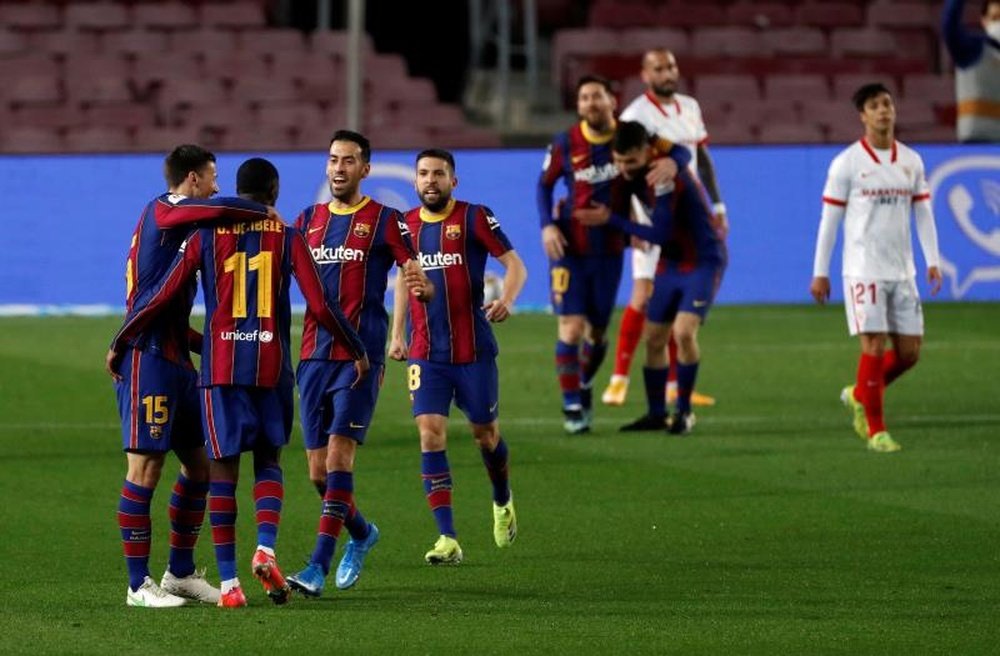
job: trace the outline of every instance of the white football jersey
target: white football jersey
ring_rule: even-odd
[[[686,147],[691,151],[692,157],[690,167],[693,173],[697,171],[697,146],[707,141],[708,135],[698,102],[692,97],[683,94],[675,93],[671,102],[663,104],[648,90],[631,102],[620,115],[621,120],[640,122],[650,133]]]
[[[874,150],[864,138],[842,151],[831,164],[823,194],[823,203],[844,207],[843,276],[877,280],[902,280],[915,276],[911,231],[911,210],[914,202],[929,199],[930,195],[921,156],[905,145],[894,140],[891,150]]]

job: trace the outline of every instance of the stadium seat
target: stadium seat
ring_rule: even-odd
[[[443,132],[449,129],[462,129],[467,123],[462,108],[457,104],[435,103],[429,104],[425,103],[415,104],[408,104],[401,106],[397,112],[397,121],[405,120],[413,125],[426,129]]]
[[[709,139],[711,144],[724,144],[735,145],[755,143],[757,139],[756,134],[756,126],[742,121],[736,122],[721,123],[709,126]]]
[[[657,11],[651,4],[622,2],[611,0],[599,0],[590,7],[588,24],[596,27],[611,28],[642,27],[656,24],[657,18]]]
[[[690,41],[686,32],[680,29],[664,28],[644,28],[623,29],[620,33],[620,40],[623,49],[636,54],[635,70],[639,71],[641,54],[650,49],[659,48],[667,48],[680,58],[690,53]]]
[[[457,130],[453,129],[440,132],[432,130],[429,141],[425,140],[424,145],[414,147],[424,147],[428,144],[437,145],[452,149],[478,148],[498,148],[502,146],[502,141],[497,133],[486,128],[470,127],[465,127]]]
[[[231,52],[237,49],[238,45],[236,33],[232,31],[205,28],[190,31],[170,33],[169,44],[169,49],[176,54],[185,53]]]
[[[758,132],[758,139],[759,143],[783,144],[804,144],[821,143],[824,139],[824,133],[818,125],[804,123],[788,123],[774,122],[761,125]]]
[[[202,72],[202,64],[196,52],[188,52],[174,51],[171,55],[171,67],[163,66],[163,53],[138,53],[132,61],[131,76],[136,86],[141,90],[145,90],[155,84],[159,84],[168,79],[183,78],[191,78],[194,70],[199,78]]]
[[[156,116],[151,105],[128,102],[124,103],[86,103],[83,108],[84,122],[88,125],[95,127],[109,127],[122,126],[134,129],[144,126],[149,126],[155,123]]]
[[[954,126],[950,125],[935,125],[923,127],[915,127],[911,129],[901,129],[899,136],[902,141],[909,143],[954,143],[956,139],[956,132]]]
[[[876,57],[880,56],[891,57],[898,55],[896,44],[892,33],[886,31],[869,28],[854,29],[850,28],[832,30],[830,50],[832,55],[836,57]]]
[[[562,80],[571,84],[575,82],[567,81],[565,73],[569,59],[575,56],[586,56],[605,53],[618,53],[621,49],[619,33],[611,30],[599,28],[586,28],[584,29],[566,29],[558,31],[554,37],[552,47],[552,73],[553,79]]]
[[[693,55],[703,57],[720,56],[735,57],[758,57],[770,54],[758,32],[752,29],[743,27],[707,27],[694,30],[691,41]]]
[[[64,21],[67,28],[104,33],[127,30],[131,25],[131,17],[128,5],[118,2],[104,2],[77,2],[67,3],[65,7]]]
[[[28,48],[28,39],[24,34],[10,30],[4,29],[0,29],[0,58],[16,55],[26,52]]]
[[[242,30],[263,28],[266,24],[266,17],[261,3],[252,1],[222,2],[208,2],[201,5],[200,10],[201,24],[224,29]]]
[[[135,99],[135,95],[128,85],[129,80],[127,76],[99,73],[95,70],[89,75],[74,77],[67,76],[65,84],[67,97],[72,103],[91,102],[117,102],[128,103]]]
[[[776,27],[786,27],[792,25],[794,21],[793,13],[789,4],[781,2],[759,2],[755,0],[739,0],[728,8],[727,13],[728,22],[733,26],[750,27],[765,29]]]
[[[55,4],[36,2],[2,2],[0,6],[0,25],[20,31],[29,32],[44,30],[56,30],[61,28],[62,24],[61,7]]]
[[[263,102],[258,105],[256,111],[256,121],[257,125],[267,128],[289,129],[301,126],[322,125],[325,129],[329,129],[325,124],[327,114],[318,104],[293,101],[294,102]]]
[[[764,78],[764,97],[771,101],[788,101],[801,102],[805,100],[824,100],[830,98],[830,88],[826,77],[821,75],[799,74],[787,74],[783,75],[772,75]]]
[[[226,104],[226,95],[222,83],[214,79],[183,79],[171,78],[163,81],[157,97],[157,103],[162,109],[167,110],[178,105],[187,104],[191,105]]]
[[[315,31],[310,35],[308,40],[310,49],[314,52],[328,54],[340,61],[346,60],[349,46],[349,32],[343,31],[322,30],[324,31]],[[370,36],[366,32],[361,43],[362,55],[365,59],[376,53]]]
[[[399,150],[422,149],[428,147],[432,140],[429,132],[423,127],[409,125],[386,126],[382,129],[371,131],[370,136],[373,147],[380,150]],[[365,129],[371,130],[366,121]]]
[[[201,53],[200,59],[203,69],[207,75],[220,78],[229,81],[234,81],[244,76],[263,77],[267,75],[269,70],[269,65],[263,53],[254,52],[214,50]]]
[[[827,40],[823,32],[819,28],[799,27],[764,30],[761,34],[761,39],[767,51],[772,52],[777,56],[789,55],[796,56],[826,54],[828,46]]]
[[[681,0],[673,0],[668,3],[662,3],[659,8],[656,22],[660,25],[678,28],[698,28],[708,26],[722,26],[728,24],[725,5],[719,2],[702,0],[697,3]]]
[[[133,149],[133,143],[131,132],[127,127],[89,126],[80,128],[69,130],[65,137],[66,148],[74,152],[116,152],[129,151]]]
[[[325,70],[319,70],[303,71],[303,76],[296,79],[299,98],[306,102],[317,102],[327,104],[344,102],[346,78],[332,67]]]
[[[97,51],[99,46],[99,34],[95,32],[88,32],[69,29],[62,30],[50,30],[31,32],[29,38],[29,51],[39,53],[48,53],[68,59],[81,53],[92,53]]]
[[[731,106],[735,106],[744,101],[760,101],[760,93],[757,81],[753,76],[739,75],[707,75],[698,77],[695,81],[696,89],[695,95],[701,104],[705,105],[715,102],[721,102]]]
[[[824,28],[855,27],[864,25],[864,14],[863,9],[859,4],[851,2],[841,2],[822,0],[807,0],[796,9],[796,22],[799,24]]]
[[[136,25],[149,29],[175,32],[195,29],[198,25],[198,21],[195,6],[177,1],[158,3],[140,3],[133,6],[133,20]]]
[[[845,74],[833,77],[833,94],[834,98],[849,102],[854,92],[863,85],[874,82],[879,82],[883,84],[887,87],[894,98],[900,98],[898,86],[894,78],[890,76],[884,75],[860,73],[861,74]]]
[[[777,100],[766,98],[759,101],[747,101],[736,104],[733,111],[734,120],[760,126],[773,123],[788,124],[796,124],[800,122],[800,110],[801,102],[797,100]]]
[[[622,109],[640,95],[644,94],[647,89],[647,85],[642,80],[638,74],[628,77],[620,86],[619,99],[619,108]]]
[[[938,3],[930,4],[923,0],[875,0],[867,7],[867,25],[875,27],[892,27],[934,28],[939,21],[941,12]]]
[[[34,153],[57,153],[65,151],[65,147],[61,134],[55,130],[32,127],[6,129],[0,135],[0,152],[21,154]]]
[[[13,106],[60,103],[63,99],[63,91],[60,79],[54,77],[34,75],[19,75],[5,80],[5,84],[0,89],[0,98],[4,98]]]
[[[953,77],[945,75],[939,75],[930,73],[904,75],[903,80],[902,93],[903,99],[922,98],[936,105],[946,105],[955,103],[955,82]]]
[[[71,111],[63,104],[36,106],[28,106],[10,109],[0,103],[6,114],[4,129],[17,128],[35,128],[60,132],[72,127],[81,126],[87,124],[86,118],[81,112]]]
[[[279,78],[272,76],[257,75],[253,76],[245,75],[236,78],[230,92],[232,102],[240,104],[286,102],[294,101],[298,96],[292,80],[288,78]]]
[[[291,78],[296,80],[311,76],[313,71],[333,71],[336,77],[343,77],[343,64],[328,53],[316,52],[311,50],[297,51],[278,51],[271,53],[268,58],[268,66],[271,75]]]
[[[178,145],[185,143],[200,143],[199,136],[197,129],[149,126],[139,128],[136,132],[134,143],[137,151],[141,152],[164,153],[168,152]]]
[[[239,33],[238,47],[241,52],[254,52],[268,55],[272,52],[280,50],[286,52],[306,52],[308,47],[306,39],[301,31],[287,28],[245,30]]]
[[[110,32],[100,35],[100,50],[106,54],[124,54],[132,56],[148,53],[156,53],[161,55],[168,47],[168,39],[166,34],[162,32],[139,29],[132,29],[123,31]]]

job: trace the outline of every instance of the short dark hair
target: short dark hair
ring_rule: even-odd
[[[649,141],[649,135],[645,127],[640,123],[633,121],[622,121],[618,123],[612,142],[612,149],[614,153],[623,154],[634,149],[648,145]]]
[[[454,174],[456,167],[454,157],[452,153],[446,150],[438,148],[430,148],[422,151],[416,156],[415,163],[426,157],[437,158],[447,162]]]
[[[873,82],[862,86],[852,95],[852,102],[858,111],[862,112],[867,101],[883,93],[892,95],[889,89],[883,83]]]
[[[251,158],[242,163],[237,172],[237,194],[250,197],[259,202],[269,205],[275,201],[272,197],[279,179],[278,169],[269,161],[262,158]]]
[[[985,0],[982,4],[981,12],[981,16],[985,17],[987,15],[990,5],[997,3],[1000,3],[1000,0]]]
[[[169,186],[174,187],[181,184],[191,171],[199,171],[209,163],[217,161],[215,155],[211,152],[197,145],[191,144],[184,144],[176,147],[168,154],[164,161],[164,175]]]
[[[591,74],[587,74],[579,78],[576,85],[576,94],[578,95],[580,90],[584,85],[593,83],[600,84],[609,94],[614,95],[614,89],[610,80],[601,76]]]
[[[347,141],[355,143],[360,147],[362,160],[366,163],[369,163],[371,158],[371,147],[370,142],[366,137],[359,133],[354,131],[343,129],[339,129],[332,135],[330,146],[336,141]]]

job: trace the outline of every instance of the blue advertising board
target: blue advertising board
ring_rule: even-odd
[[[0,260],[0,313],[56,312],[69,309],[103,311],[124,306],[124,263],[132,231],[145,202],[163,191],[162,155],[68,156],[0,156],[0,189],[4,203],[2,253]],[[829,162],[841,148],[829,146],[718,147],[712,151],[730,218],[730,262],[718,299],[720,303],[807,303],[821,192]],[[916,146],[926,163],[938,229],[945,287],[939,297],[946,300],[1000,300],[1000,150],[995,146]],[[543,154],[540,150],[457,151],[458,198],[489,205],[528,266],[529,279],[519,304],[526,308],[545,308],[548,303],[548,266],[540,245],[535,196]],[[326,155],[321,152],[266,155],[281,171],[280,212],[289,223],[307,205],[328,198],[324,169]],[[385,203],[405,210],[417,203],[412,186],[413,152],[375,152],[371,177],[363,183],[363,190]],[[234,193],[236,169],[247,155],[227,154],[219,156],[220,185],[224,194]],[[916,247],[920,286],[926,296],[925,266]],[[626,275],[618,298],[621,304],[627,300],[629,287]],[[838,254],[830,268],[835,276],[840,267]]]

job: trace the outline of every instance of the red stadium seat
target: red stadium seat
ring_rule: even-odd
[[[755,57],[769,54],[763,41],[758,32],[749,28],[739,27],[708,27],[695,30],[691,40],[693,54],[700,56]]]
[[[65,146],[60,132],[54,130],[31,127],[8,129],[0,133],[0,152],[24,154],[31,153],[56,153],[65,151]]]
[[[286,52],[306,52],[308,47],[307,39],[300,30],[285,28],[270,28],[272,29],[246,30],[239,33],[238,47],[240,51],[267,54],[279,50]]]
[[[290,151],[296,148],[294,136],[292,129],[280,129],[276,128],[264,129],[244,123],[236,122],[229,125],[220,133],[221,141],[215,148],[224,150],[252,152],[268,151]]]
[[[765,29],[776,27],[786,27],[794,24],[794,16],[789,4],[780,2],[759,2],[755,0],[739,0],[728,8],[727,14],[728,22],[734,26],[755,27]]]
[[[0,57],[6,57],[23,53],[27,51],[28,47],[28,39],[24,34],[5,29],[0,29]]]
[[[39,2],[2,2],[0,6],[0,25],[20,31],[56,30],[62,27],[61,7],[57,5]]]
[[[901,27],[932,28],[936,26],[940,17],[940,7],[928,3],[924,0],[874,0],[867,9],[867,24],[876,27]]]
[[[757,139],[756,134],[756,126],[740,121],[736,122],[720,123],[709,127],[709,138],[711,144],[728,144],[735,145],[755,143]]]
[[[764,83],[764,96],[770,101],[799,102],[806,100],[827,100],[830,96],[830,88],[826,77],[821,75],[797,74],[790,74],[786,75],[772,75],[765,78]]]
[[[334,70],[337,77],[342,77],[344,69],[341,62],[337,61],[330,54],[308,50],[306,51],[277,51],[270,54],[268,63],[270,74],[276,76],[281,76],[296,79],[308,78],[315,70]]]
[[[109,127],[122,126],[134,129],[144,126],[150,126],[154,124],[156,117],[151,105],[134,103],[100,103],[86,105],[83,111],[85,123],[95,127]]]
[[[4,85],[0,89],[0,98],[4,98],[13,106],[41,104],[53,104],[63,102],[63,89],[58,78],[34,75],[19,75],[6,80]]]
[[[65,137],[66,148],[73,152],[120,152],[131,151],[134,147],[131,130],[121,127],[89,126],[68,131]]]
[[[101,103],[106,102],[118,102],[127,103],[132,101],[135,95],[129,85],[129,77],[119,75],[107,75],[103,73],[74,78],[66,77],[66,90],[69,100],[74,103],[89,102]]]
[[[753,76],[741,75],[707,75],[696,78],[696,98],[704,105],[716,102],[721,102],[737,108],[742,101],[760,101],[760,93],[757,81]]]
[[[6,116],[7,123],[2,127],[6,129],[13,128],[36,128],[60,132],[72,127],[81,126],[87,124],[86,117],[79,112],[70,109],[65,105],[59,104],[57,105],[26,106],[9,110]]]
[[[133,56],[148,53],[156,53],[160,55],[168,49],[168,38],[163,32],[140,29],[129,29],[131,30],[111,32],[101,35],[100,40],[100,50],[106,54],[125,54]]]
[[[226,29],[234,29],[238,30],[262,28],[266,26],[266,18],[262,3],[250,1],[239,1],[226,3],[210,2],[201,5],[200,10],[201,24]]]
[[[174,52],[170,55],[172,64],[170,67],[163,66],[163,53],[141,53],[136,56],[132,63],[131,77],[139,89],[146,89],[151,85],[161,83],[167,79],[188,78],[192,77],[191,71],[196,71],[199,77],[202,71],[202,65],[196,53],[192,52]]]
[[[836,2],[816,0],[808,0],[798,7],[796,14],[796,23],[824,28],[855,27],[864,25],[864,13],[862,7],[856,3],[848,2]]]
[[[156,30],[176,31],[191,30],[198,26],[198,20],[195,7],[185,3],[172,1],[159,3],[144,3],[136,4],[133,9],[134,23],[139,26]]]
[[[884,84],[889,90],[892,96],[897,99],[900,97],[898,86],[894,78],[884,75],[860,73],[861,74],[845,74],[833,77],[833,97],[849,102],[851,97],[857,89],[866,84],[874,82],[878,82]]]
[[[681,29],[661,28],[635,28],[620,31],[620,42],[623,50],[627,50],[636,53],[636,72],[640,67],[639,55],[650,49],[661,48],[667,48],[677,56],[682,57],[690,53],[690,42],[687,33]]]
[[[32,32],[29,37],[30,51],[35,52],[42,52],[54,54],[69,58],[80,53],[91,53],[97,51],[99,44],[99,34],[95,32],[88,32],[66,29],[67,30],[42,31]]]
[[[827,40],[822,31],[816,28],[802,27],[793,27],[791,28],[766,30],[762,32],[761,39],[767,51],[772,52],[777,56],[786,55],[818,55],[826,53],[828,47]]]
[[[673,0],[669,3],[663,3],[659,8],[657,19],[658,24],[671,27],[697,28],[707,26],[722,26],[728,23],[725,5],[721,2],[701,0],[697,3],[681,0]]]
[[[126,30],[131,26],[131,14],[127,5],[117,2],[77,2],[66,4],[64,18],[67,28],[89,31],[108,32]]]
[[[803,144],[822,143],[824,139],[824,132],[816,125],[805,123],[782,123],[777,122],[761,125],[758,132],[759,143],[784,144]]]
[[[239,104],[284,102],[297,100],[297,93],[292,80],[285,78],[276,78],[272,76],[251,76],[247,75],[236,78],[230,94],[232,101]]]
[[[734,116],[736,120],[746,122],[752,125],[761,126],[775,123],[784,124],[799,123],[801,119],[799,109],[801,103],[797,101],[775,100],[766,98],[756,102],[751,101],[738,103],[734,109]]]
[[[257,124],[265,128],[289,129],[304,126],[320,125],[324,126],[327,114],[318,104],[295,102],[268,102],[260,103],[256,112],[256,118]]]
[[[349,34],[345,31],[335,31],[326,30],[313,32],[309,38],[309,45],[311,50],[316,53],[326,53],[341,61],[346,60],[349,46]],[[364,34],[361,43],[362,56],[365,60],[375,53],[374,47],[371,38],[368,34]]]
[[[946,105],[955,103],[955,82],[953,77],[945,75],[939,75],[930,73],[904,75],[903,80],[902,94],[904,99],[908,100],[912,98],[922,98],[936,105]]]
[[[955,127],[951,125],[931,125],[923,127],[905,128],[901,128],[898,135],[900,139],[910,144],[921,143],[954,143],[956,140],[956,134]]]
[[[642,3],[632,3],[610,0],[599,0],[590,7],[588,24],[595,27],[610,28],[640,27],[657,24],[657,12],[653,5]]]
[[[420,149],[429,147],[433,140],[429,132],[423,127],[413,126],[405,125],[389,125],[370,132],[373,147],[380,150],[403,150]],[[364,129],[371,130],[367,123]]]
[[[211,79],[181,79],[171,78],[164,81],[158,95],[158,103],[162,108],[167,109],[183,104],[194,105],[225,104],[226,100],[225,90],[219,81]]]
[[[618,53],[621,49],[619,33],[611,30],[595,28],[585,29],[566,29],[558,31],[554,36],[552,48],[552,79],[561,80],[565,83],[571,84],[576,81],[567,79],[572,73],[571,59],[575,57],[582,57],[608,53]]]
[[[238,50],[226,51],[219,50],[201,53],[201,61],[203,69],[207,75],[231,81],[245,76],[256,77],[265,77],[268,73],[268,64],[263,53],[236,51]]]
[[[237,40],[235,32],[230,31],[204,28],[190,31],[171,33],[169,49],[175,54],[182,53],[231,52],[237,49]]]
[[[431,131],[431,145],[440,146],[451,149],[462,149],[471,148],[475,149],[490,148],[499,148],[503,145],[500,136],[492,130],[476,127],[465,127],[464,129],[444,132]]]
[[[831,35],[831,53],[836,57],[848,57],[852,56],[873,57],[883,56],[888,57],[898,56],[898,51],[893,34],[889,32],[870,28],[854,29],[848,28],[834,30]]]
[[[137,130],[134,141],[136,150],[140,152],[166,153],[182,143],[199,143],[199,135],[197,129],[165,127],[147,126]]]

